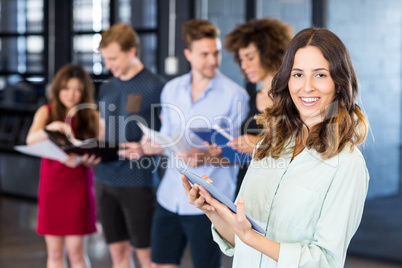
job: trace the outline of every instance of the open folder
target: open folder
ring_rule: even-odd
[[[105,142],[99,142],[93,139],[84,140],[70,139],[63,134],[63,133],[45,130],[48,136],[48,139],[31,145],[26,145],[14,146],[14,149],[22,153],[34,156],[46,158],[61,161],[68,159],[68,153],[74,153],[80,156],[85,154],[94,155],[97,157],[101,157],[103,162],[114,161],[119,159],[117,152],[119,148],[118,145],[114,146],[109,146],[109,143]]]
[[[203,140],[211,144],[215,144],[222,148],[222,156],[228,159],[232,163],[238,164],[249,163],[252,159],[251,155],[246,153],[242,153],[228,146],[227,143],[233,140],[233,137],[231,136],[224,130],[217,125],[213,125],[212,128],[191,128],[189,129]]]
[[[45,130],[48,135],[49,139],[62,149],[64,151],[68,153],[74,153],[81,156],[85,154],[94,155],[101,158],[103,162],[114,161],[119,159],[118,153],[119,148],[118,144],[112,145],[105,141],[98,142],[94,139],[81,140],[73,139],[67,137],[63,133]]]
[[[208,182],[199,176],[186,170],[185,169],[180,167],[176,167],[176,168],[180,173],[185,175],[188,179],[191,184],[195,184],[196,182],[199,186],[200,185],[206,189],[213,198],[226,205],[232,212],[237,213],[237,209],[235,204],[233,202],[211,183]],[[262,234],[266,234],[266,231],[250,218],[246,215],[246,217],[250,222],[254,230]]]

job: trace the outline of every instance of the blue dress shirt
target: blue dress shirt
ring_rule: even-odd
[[[192,101],[192,89],[191,85],[192,77],[192,71],[186,74],[170,81],[165,85],[161,95],[161,102],[162,106],[161,119],[162,125],[160,133],[169,136],[186,145],[187,149],[196,148],[204,148],[200,139],[188,129],[195,127],[210,127],[216,123],[234,137],[239,136],[239,129],[242,122],[246,117],[249,111],[248,103],[249,97],[245,89],[241,87],[218,71],[216,75],[211,79],[208,86],[195,102]],[[203,212],[190,204],[184,190],[179,172],[174,168],[178,165],[184,167],[188,167],[189,171],[199,175],[207,175],[213,180],[213,184],[232,200],[234,199],[234,195],[238,166],[226,166],[222,167],[207,165],[203,165],[195,168],[189,167],[182,161],[178,160],[173,157],[169,157],[168,165],[163,178],[158,188],[157,195],[157,200],[160,205],[171,212],[181,215],[201,215]]]

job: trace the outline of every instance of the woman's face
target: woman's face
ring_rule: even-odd
[[[263,80],[267,75],[269,71],[265,70],[261,64],[260,53],[254,43],[250,43],[247,47],[239,49],[238,53],[240,61],[240,66],[250,82],[255,83]]]
[[[62,104],[68,109],[70,109],[80,103],[82,96],[82,85],[78,79],[76,78],[70,78],[67,82],[66,86],[62,88],[59,92],[59,98]]]
[[[330,74],[330,64],[324,57],[322,53],[317,47],[312,46],[308,46],[298,50],[295,55],[294,62],[288,84],[289,90],[292,100],[297,108],[302,119],[308,126],[312,126],[322,121],[325,117],[325,110],[328,105],[332,103],[335,96],[335,84]]]

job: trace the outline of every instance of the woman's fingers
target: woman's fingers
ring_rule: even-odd
[[[202,196],[208,204],[212,207],[217,208],[219,207],[221,209],[227,208],[226,205],[224,205],[217,200],[213,198],[205,188],[201,186],[197,186],[199,187],[200,196]]]
[[[208,183],[212,183],[213,181],[206,175],[202,175],[202,178],[208,182]]]
[[[245,211],[245,205],[243,197],[241,197],[238,199],[237,206],[237,220],[240,221],[244,221],[245,218],[246,220]]]
[[[182,182],[184,188],[187,196],[188,196],[190,189],[191,191],[191,186],[189,182],[188,181],[187,177],[185,175],[181,174]]]
[[[186,195],[188,196],[189,202],[197,207],[201,206],[204,202],[205,204],[205,200],[204,198],[200,198],[199,189],[197,184],[193,184],[195,185],[191,186],[186,176],[182,174],[181,176],[182,180],[182,183],[185,190]]]
[[[200,191],[199,186],[196,184],[194,184],[190,193],[191,196],[194,201],[193,202],[196,207],[200,208],[206,205],[206,201],[204,197],[201,195],[199,191]]]

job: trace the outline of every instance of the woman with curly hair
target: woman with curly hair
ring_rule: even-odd
[[[252,154],[255,146],[259,139],[258,136],[262,129],[256,122],[254,116],[262,112],[268,107],[272,107],[272,98],[268,93],[271,88],[271,83],[274,76],[278,70],[282,61],[283,55],[286,48],[293,36],[293,28],[284,22],[270,18],[264,18],[260,19],[253,19],[245,23],[236,26],[225,38],[225,47],[227,51],[234,53],[234,60],[240,67],[245,78],[252,83],[260,83],[261,87],[256,91],[251,93],[249,103],[250,111],[245,121],[242,123],[240,131],[241,135],[227,145],[243,153]],[[248,167],[248,162],[240,165],[237,181],[236,194],[237,194]],[[222,151],[214,145],[209,146],[210,155],[219,155]]]

